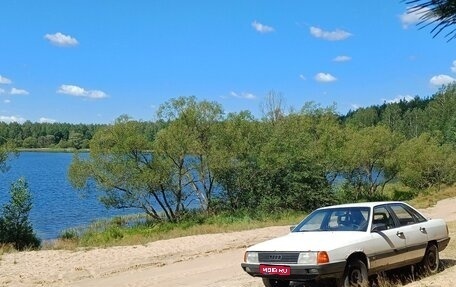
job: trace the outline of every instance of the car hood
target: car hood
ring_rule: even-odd
[[[321,250],[329,251],[346,246],[353,245],[368,238],[369,236],[367,232],[351,231],[346,231],[330,232],[323,231],[319,232],[293,232],[287,235],[266,241],[252,246],[248,248],[248,251],[323,251]]]

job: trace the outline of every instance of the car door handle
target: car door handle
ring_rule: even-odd
[[[424,227],[420,227],[420,231],[423,233],[426,233],[426,228]]]
[[[399,231],[397,231],[396,235],[399,237],[404,237],[404,233]]]

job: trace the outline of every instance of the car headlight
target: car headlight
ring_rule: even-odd
[[[318,251],[320,252],[301,252],[299,255],[297,263],[300,264],[305,264],[309,265],[316,264],[321,264],[328,263],[329,261],[329,257],[327,252],[323,251]]]
[[[258,254],[258,252],[251,252],[247,251],[249,252],[245,252],[244,259],[245,262],[248,263],[259,263]]]
[[[305,264],[312,265],[317,264],[317,252],[301,252],[299,255],[297,263],[300,264]]]

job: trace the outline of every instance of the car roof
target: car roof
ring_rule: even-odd
[[[367,207],[371,208],[375,206],[387,204],[395,204],[399,203],[408,205],[406,203],[399,201],[378,201],[374,202],[367,202],[351,203],[335,205],[318,208],[321,209],[339,208],[346,207]]]

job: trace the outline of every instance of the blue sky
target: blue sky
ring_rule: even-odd
[[[256,117],[261,117],[261,106],[267,94],[272,91],[283,96],[285,107],[299,109],[307,102],[312,101],[325,107],[335,104],[339,113],[343,114],[353,109],[416,96],[429,97],[456,78],[456,66],[455,41],[448,42],[442,35],[433,39],[429,27],[421,30],[416,27],[417,15],[406,13],[407,7],[402,1],[308,1],[304,0],[268,1],[234,0],[227,1],[201,0],[190,1],[60,0],[5,0],[0,3],[0,121],[13,121],[89,123],[112,123],[119,115],[126,114],[138,120],[154,120],[157,107],[172,98],[194,95],[201,100],[216,101],[222,105],[226,113],[250,110]]]

